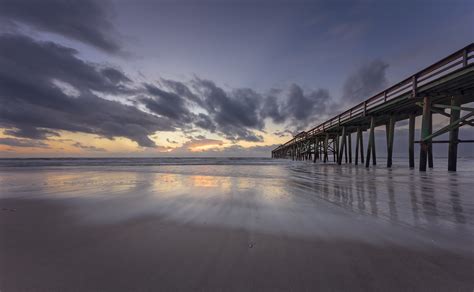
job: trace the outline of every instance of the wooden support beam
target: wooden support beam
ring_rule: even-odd
[[[345,147],[346,137],[346,128],[344,127],[342,127],[342,132],[339,145],[338,150],[338,157],[337,161],[340,166],[342,162],[343,152]]]
[[[347,149],[348,151],[347,142],[347,135],[344,135],[344,152],[345,162],[347,165],[348,161],[348,153]]]
[[[366,162],[365,166],[368,168],[370,164],[370,159],[372,154],[373,165],[376,165],[376,161],[375,160],[376,157],[375,152],[375,136],[374,132],[375,124],[375,117],[371,115],[370,129],[368,145],[367,152]]]
[[[329,135],[327,132],[325,137],[324,144],[324,163],[326,163],[328,159],[328,143]]]
[[[351,137],[351,133],[349,132],[347,136],[348,138],[348,142],[347,147],[348,145],[349,159],[349,163],[352,163],[352,146]]]
[[[387,143],[387,167],[391,167],[392,165],[392,160],[393,148],[394,138],[395,124],[395,120],[396,120],[394,115],[391,115],[390,118],[387,129],[388,130]]]
[[[457,167],[457,152],[458,144],[457,142],[459,134],[459,128],[457,127],[450,130],[449,136],[448,159],[448,171],[456,171]],[[450,124],[454,123],[454,122],[460,118],[460,110],[454,107],[459,107],[460,103],[458,97],[451,97],[451,111]]]
[[[372,141],[372,147],[371,151],[372,155],[372,163],[375,167],[376,163],[376,152],[375,135],[375,129],[374,131],[375,125],[375,117],[372,117],[371,122],[371,129],[370,138]]]
[[[414,147],[415,127],[415,116],[414,114],[410,114],[409,117],[409,150],[409,166],[410,168],[414,168],[415,167],[414,154]]]
[[[308,140],[306,144],[307,154],[307,160],[312,160],[311,142],[311,140]]]
[[[318,138],[317,135],[314,139],[314,155],[313,162],[315,163],[317,161],[318,157],[318,146],[319,140],[318,142]]]
[[[474,143],[474,140],[464,140],[459,139],[455,140],[452,140],[454,141],[448,140],[432,140],[431,143],[434,144],[448,144],[452,142],[459,144],[464,143]],[[423,143],[423,141],[415,141],[415,143]]]
[[[360,134],[360,160],[362,165],[364,162],[364,151],[363,136],[363,132],[361,128],[359,128]]]
[[[420,159],[419,170],[422,171],[426,171],[427,163],[428,145],[431,141],[426,141],[424,140],[425,138],[430,136],[431,135],[430,131],[431,117],[431,102],[429,97],[424,97],[423,108],[422,122],[421,131],[421,139],[419,140],[424,141],[424,142],[420,144]]]
[[[468,107],[464,107],[448,105],[436,104],[435,104],[432,106],[436,108],[440,108],[447,109],[445,108],[461,110],[465,111],[469,111],[473,112],[474,110],[474,108]]]
[[[324,140],[323,138],[320,142],[320,160],[324,159]]]
[[[429,168],[433,168],[433,145],[431,142],[431,138],[428,145],[428,166]],[[432,124],[433,119],[432,118],[433,114],[430,110],[429,130],[430,134],[432,133]]]
[[[359,142],[361,134],[361,131],[359,126],[357,129],[356,135],[355,158],[355,165],[358,165],[358,158],[359,146]]]
[[[431,140],[431,139],[447,132],[455,128],[457,128],[465,124],[464,122],[469,118],[474,115],[474,112],[472,112],[458,119],[449,125],[446,126],[441,129],[438,130],[434,133],[420,140],[424,141]]]

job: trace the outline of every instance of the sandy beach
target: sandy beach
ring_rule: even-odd
[[[464,202],[453,202],[454,198],[435,187],[427,196],[422,196],[423,185],[416,185],[413,198],[405,200],[403,177],[397,176],[398,181],[387,187],[387,179],[376,188],[377,199],[373,197],[368,189],[374,175],[378,180],[390,173],[383,169],[373,170],[364,181],[355,180],[338,188],[329,180],[316,184],[318,175],[333,176],[334,167],[318,168],[310,164],[285,163],[269,165],[209,165],[136,168],[128,166],[115,171],[87,167],[77,168],[23,168],[3,170],[1,174],[0,225],[0,291],[153,291],[159,290],[238,291],[312,290],[327,291],[471,291],[474,286],[474,254],[472,250],[472,200],[465,195]],[[346,182],[359,169],[343,168],[338,179]],[[472,186],[460,172],[457,190]],[[390,201],[390,187],[396,198]],[[363,190],[366,200],[357,194]]]

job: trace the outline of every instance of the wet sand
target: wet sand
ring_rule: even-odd
[[[349,195],[350,183],[342,189],[335,189],[330,180],[319,186],[295,178],[315,176],[313,166],[276,165],[265,168],[261,174],[259,168],[233,167],[225,170],[214,166],[184,171],[178,167],[142,172],[130,169],[112,172],[86,169],[61,169],[11,170],[0,174],[0,291],[154,291],[158,290],[239,291],[311,290],[324,291],[471,291],[474,287],[474,262],[471,200],[452,203],[452,199],[434,191],[426,198],[416,194],[419,200],[411,206],[392,198],[385,187],[376,191],[378,197],[372,201],[369,190],[364,191],[368,201],[361,202],[355,187],[353,199]],[[394,184],[393,189],[396,198],[403,198],[402,185]],[[410,219],[396,221],[411,212],[417,213]],[[340,200],[329,199],[336,192],[341,196]],[[319,199],[315,190],[326,190]],[[296,180],[288,180],[288,173]],[[385,176],[382,170],[377,175]]]
[[[270,235],[242,230],[194,226],[187,224],[176,224],[151,216],[144,217],[116,224],[91,226],[77,223],[68,216],[67,208],[60,203],[31,200],[1,200],[2,208],[15,208],[16,211],[2,211],[1,216],[0,274],[2,291],[32,290],[37,291],[65,291],[104,290],[111,291],[166,290],[234,290],[238,291],[287,290],[358,291],[471,291],[474,284],[474,258],[438,249],[417,250],[395,245],[378,246],[355,241],[308,239]]]

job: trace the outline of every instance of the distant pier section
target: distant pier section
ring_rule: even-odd
[[[433,159],[432,144],[437,143],[448,143],[448,170],[457,171],[457,151],[459,143],[473,143],[474,140],[459,139],[459,129],[464,126],[474,126],[474,108],[465,105],[474,102],[474,42],[419,72],[373,96],[312,129],[297,134],[289,141],[279,146],[271,152],[273,158],[284,158],[296,160],[307,160],[327,162],[331,160],[339,164],[346,163],[363,164],[367,167],[377,164],[374,127],[385,126],[387,146],[387,167],[392,167],[392,157],[396,123],[408,119],[409,135],[407,143],[408,161],[410,169],[415,167],[415,144],[419,144],[419,171],[426,171],[427,167],[433,168]],[[439,114],[449,118],[446,125],[433,132],[432,119],[432,114]],[[416,116],[422,116],[421,130],[419,139],[415,140],[415,120]],[[363,131],[369,131],[366,151],[364,151]],[[356,134],[355,152],[352,151],[352,134]],[[449,140],[439,140],[439,136],[449,133]]]

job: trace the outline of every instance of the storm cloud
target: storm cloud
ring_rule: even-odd
[[[41,42],[22,35],[4,34],[0,36],[0,125],[6,129],[9,135],[38,139],[53,135],[60,130],[95,134],[112,139],[116,137],[125,137],[137,142],[141,146],[152,147],[156,145],[148,136],[158,131],[170,131],[175,129],[168,119],[145,113],[134,107],[115,101],[106,100],[96,96],[94,92],[117,95],[129,93],[130,89],[124,84],[130,81],[122,72],[115,68],[99,67],[81,60],[77,56],[77,51],[51,42]],[[59,80],[78,91],[78,97],[71,96],[55,84],[54,80]]]
[[[192,121],[192,115],[188,108],[187,109],[186,99],[178,94],[171,92],[166,91],[159,88],[153,85],[149,84],[144,85],[149,96],[145,97],[139,97],[138,99],[146,108],[155,113],[161,116],[167,117],[171,119],[181,125]]]
[[[104,148],[98,147],[87,145],[85,145],[79,142],[77,142],[72,145],[72,146],[88,151],[100,152],[104,152],[107,150]]]
[[[59,135],[59,130],[95,134],[105,138],[124,137],[132,140],[144,147],[156,147],[155,142],[148,137],[158,131],[193,131],[198,128],[214,133],[233,142],[241,141],[262,142],[264,137],[257,132],[265,132],[265,118],[277,124],[285,124],[286,129],[282,133],[296,133],[322,121],[336,110],[336,104],[326,89],[306,90],[294,83],[285,90],[274,89],[265,95],[248,88],[223,89],[210,80],[197,77],[187,83],[173,80],[162,79],[155,83],[148,82],[137,84],[118,68],[86,62],[78,57],[78,51],[52,42],[40,41],[18,34],[1,34],[0,39],[0,126],[5,127],[4,134],[15,137],[44,140]],[[344,91],[349,98],[344,98],[344,102],[366,95],[386,84],[385,72],[387,65],[381,61],[371,63],[359,70],[346,81]],[[132,100],[135,105],[128,105],[118,101],[101,98],[102,95],[123,96],[125,100]]]
[[[329,107],[333,102],[329,93],[326,89],[309,90],[305,92],[301,87],[293,83],[286,91],[275,91],[266,97],[262,111],[262,115],[269,118],[278,124],[289,122],[288,128],[286,132],[298,132],[307,128],[315,123],[320,121],[332,112]]]
[[[192,80],[185,82],[169,79],[160,79],[155,82],[146,81],[136,82],[118,67],[87,62],[80,58],[78,50],[50,41],[42,41],[17,33],[0,33],[0,124],[5,135],[18,138],[44,140],[60,135],[60,131],[88,133],[111,139],[122,137],[130,139],[143,147],[158,147],[149,137],[159,131],[181,131],[189,133],[202,129],[234,142],[241,141],[262,142],[266,119],[286,127],[278,134],[296,133],[322,121],[335,111],[340,104],[334,102],[326,89],[304,89],[295,83],[284,89],[273,89],[264,95],[250,88],[224,89],[211,80],[195,76]],[[115,54],[122,50],[112,23],[108,2],[86,0],[79,3],[63,0],[46,0],[39,5],[31,1],[0,0],[0,19],[15,24],[27,25],[37,30],[55,33]],[[388,66],[385,62],[378,60],[363,65],[345,82],[342,105],[364,98],[386,85],[385,72]],[[86,149],[77,143],[76,148]]]
[[[25,24],[40,31],[56,33],[65,37],[88,44],[109,53],[119,53],[121,50],[121,46],[118,40],[118,35],[113,26],[110,12],[112,8],[107,1],[81,0],[82,1],[60,0],[44,0],[40,1],[22,0],[0,0],[0,19],[7,21],[11,24]]]
[[[263,137],[254,133],[254,130],[263,130],[265,125],[264,120],[260,114],[260,110],[262,105],[262,96],[253,90],[246,88],[239,88],[231,91],[227,91],[217,85],[212,81],[196,77],[191,82],[191,88],[183,83],[171,80],[164,80],[163,82],[168,88],[172,89],[175,95],[171,96],[166,95],[164,91],[156,91],[154,95],[165,96],[169,100],[176,104],[175,108],[178,108],[182,115],[187,116],[187,112],[182,109],[181,104],[186,100],[207,113],[199,113],[191,116],[195,126],[213,133],[217,133],[229,140],[234,141],[242,140],[258,142],[256,141],[263,141]],[[182,99],[178,98],[179,95]]]
[[[386,75],[386,71],[389,67],[388,63],[381,60],[374,60],[360,66],[348,77],[343,86],[343,101],[350,105],[354,105],[357,103],[369,98],[373,95],[387,87],[388,81]]]
[[[47,148],[48,146],[47,144],[41,141],[34,140],[30,139],[26,139],[8,138],[0,138],[0,145],[3,145],[17,147],[32,147]]]

